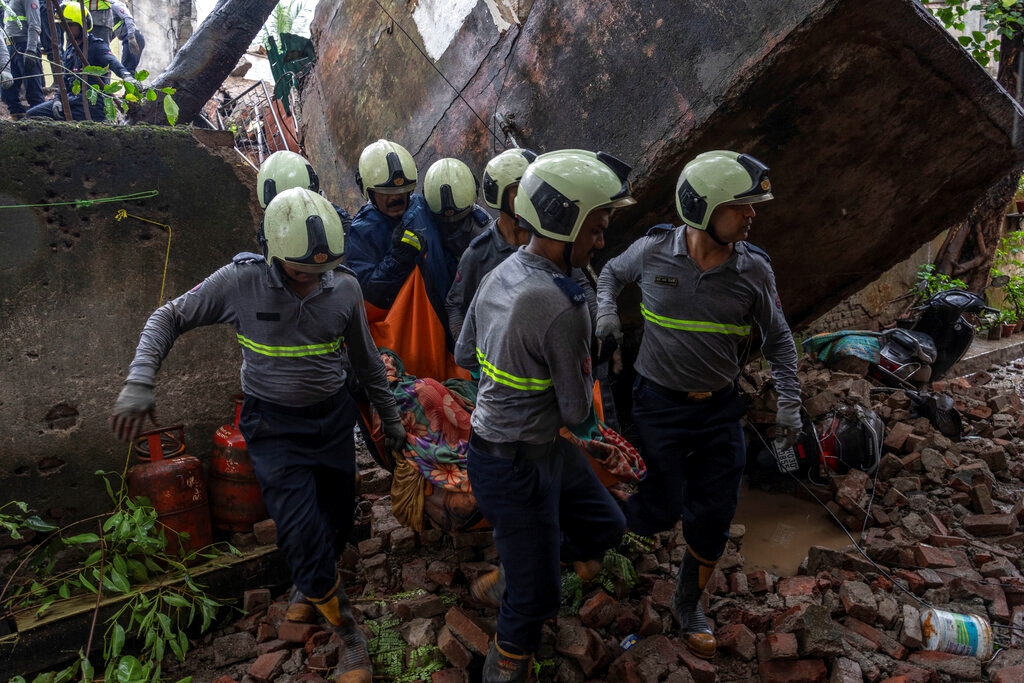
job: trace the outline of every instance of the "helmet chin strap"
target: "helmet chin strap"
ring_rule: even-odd
[[[563,257],[565,264],[566,268],[565,275],[571,275],[572,264],[571,257],[574,244],[573,242],[569,242],[565,244],[563,251]]]

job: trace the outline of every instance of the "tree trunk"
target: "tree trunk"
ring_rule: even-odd
[[[993,185],[978,201],[963,224],[951,228],[950,236],[940,249],[935,260],[937,271],[962,279],[970,289],[977,291],[987,283],[993,258],[1003,233],[1004,215],[1016,192],[1017,182],[1021,175],[1021,168],[1012,171]],[[1018,83],[1018,71],[1024,37],[1019,34],[1011,39],[1003,38],[1000,48],[999,70],[996,80],[1019,102],[1022,94]],[[1024,130],[1015,130],[1014,146],[1024,143]]]
[[[176,89],[173,99],[179,108],[179,121],[187,123],[192,121],[234,68],[265,22],[279,0],[221,0],[176,55],[169,66],[151,85],[155,88],[171,87]],[[162,97],[155,102],[148,102],[130,111],[129,118],[132,123],[167,124]]]

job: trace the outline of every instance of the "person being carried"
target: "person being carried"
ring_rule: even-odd
[[[782,308],[769,258],[762,250],[746,242],[755,214],[753,204],[773,199],[767,166],[751,156],[728,151],[704,152],[685,166],[677,182],[675,202],[683,226],[661,224],[606,263],[598,279],[598,340],[622,337],[616,299],[626,283],[640,286],[644,329],[637,360],[632,413],[640,451],[649,474],[624,505],[629,530],[645,536],[669,529],[682,519],[687,548],[679,570],[671,605],[687,647],[699,657],[713,658],[717,645],[701,606],[702,592],[727,542],[729,528],[736,509],[745,460],[745,443],[741,420],[747,410],[736,386],[752,322],[759,326],[763,335],[762,351],[769,362],[778,396],[777,428],[783,441],[792,446],[800,432],[800,388],[796,372],[797,351]]]
[[[499,215],[487,227],[486,231],[471,241],[461,256],[453,282],[446,297],[445,305],[449,328],[453,339],[458,339],[466,312],[483,277],[529,239],[529,232],[518,226],[513,206],[520,179],[528,164],[538,156],[531,150],[514,148],[505,151],[490,160],[485,167],[483,177],[483,193],[486,204],[492,208],[499,210]]]
[[[347,389],[342,357],[347,349],[356,376],[381,417],[389,449],[400,449],[407,440],[378,352],[369,334],[358,284],[352,273],[341,265],[345,243],[340,219],[330,202],[306,188],[293,188],[277,194],[267,207],[260,240],[263,254],[242,253],[191,290],[156,310],[146,322],[124,386],[113,408],[110,425],[119,438],[132,441],[155,409],[154,383],[159,367],[180,334],[197,327],[219,323],[233,325],[242,349],[241,383],[244,397],[239,424],[268,510],[277,527],[277,542],[295,585],[321,613],[345,644],[335,675],[340,683],[370,683],[373,674],[365,637],[356,623],[335,561],[348,536],[354,512],[356,406]]]
[[[520,225],[531,232],[530,242],[488,273],[469,307],[455,351],[457,363],[480,374],[477,402],[472,417],[466,468],[479,509],[491,524],[506,580],[494,639],[484,662],[483,683],[527,681],[532,655],[539,647],[543,622],[557,613],[560,600],[560,560],[599,565],[605,551],[619,541],[626,525],[623,513],[578,448],[558,434],[563,426],[576,426],[590,416],[593,387],[590,352],[592,329],[583,289],[569,276],[570,268],[587,266],[594,250],[601,248],[612,208],[633,203],[627,178],[631,167],[609,155],[580,150],[564,150],[539,156],[524,172],[514,206]]]

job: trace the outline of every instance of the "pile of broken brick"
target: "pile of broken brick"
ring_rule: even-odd
[[[880,392],[864,378],[830,371],[802,362],[801,375],[807,411],[817,419],[841,403],[858,403],[875,411],[886,423],[883,454],[876,472],[833,475],[817,492],[859,545],[836,550],[812,546],[796,577],[777,577],[764,569],[744,569],[742,525],[733,525],[732,537],[704,596],[718,641],[718,655],[710,662],[692,656],[677,638],[668,605],[685,543],[680,528],[657,536],[652,546],[623,548],[636,570],[636,581],[598,581],[585,588],[579,608],[566,609],[546,626],[536,674],[538,681],[696,682],[732,681],[857,683],[861,682],[1024,681],[1024,532],[1017,529],[1024,518],[1024,413],[1017,391],[1024,375],[1024,360],[1011,365],[940,383],[932,389],[950,394],[964,419],[965,438],[955,443],[937,431],[926,418],[914,418],[913,404],[903,391]],[[398,523],[390,510],[390,475],[361,454],[363,476],[357,546],[350,546],[341,560],[346,585],[372,641],[375,625],[389,619],[408,653],[436,646],[445,658],[421,679],[433,683],[461,683],[477,680],[496,617],[494,610],[473,603],[467,586],[498,560],[488,531],[451,535],[435,530],[416,533]],[[329,679],[340,645],[324,628],[285,622],[285,588],[246,592],[243,618],[195,643],[183,672],[192,672],[194,683],[311,682]],[[982,617],[993,626],[996,656],[958,655],[924,649],[921,615],[929,607]],[[744,375],[745,388],[756,398],[771,394],[767,373],[753,369]],[[271,521],[256,528],[263,542],[273,540]],[[421,680],[390,675],[378,668],[375,680]]]

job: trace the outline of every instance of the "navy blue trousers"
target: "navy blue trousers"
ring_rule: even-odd
[[[740,420],[746,411],[742,398],[735,389],[701,403],[686,403],[667,397],[651,388],[639,375],[634,385],[632,418],[638,435],[637,445],[647,467],[647,475],[625,505],[628,529],[642,535],[651,535],[671,528],[682,517],[686,542],[693,552],[706,560],[717,560],[724,551],[730,526],[737,507],[740,486],[746,460],[745,440]]]
[[[471,438],[467,459],[467,471],[479,509],[493,527],[495,543],[505,570],[507,586],[498,615],[497,632],[499,640],[513,645],[525,653],[534,653],[540,644],[542,624],[557,614],[561,595],[561,561],[585,561],[603,557],[605,551],[618,543],[625,529],[625,518],[616,502],[599,480],[582,452],[560,436],[549,448],[503,443],[494,449]]]
[[[11,54],[10,69],[15,82],[10,88],[4,89],[0,93],[0,97],[8,109],[9,114],[13,115],[25,113],[26,109],[21,100],[21,92],[24,88],[25,99],[30,107],[44,102],[42,66],[38,59],[26,62],[23,55],[27,48],[27,42],[23,40],[16,42],[9,50]]]
[[[136,73],[141,57],[141,55],[145,47],[145,40],[141,31],[136,30],[135,35],[139,48],[139,54],[135,55],[130,51],[127,40],[127,35],[122,44],[121,59],[122,65],[134,75]]]
[[[307,596],[322,597],[334,586],[337,576],[337,560],[351,529],[355,503],[355,451],[353,429],[357,415],[355,403],[345,389],[333,397],[304,411],[275,405],[250,396],[244,399],[239,427],[244,437],[267,509],[277,528],[277,544],[289,567],[294,584]]]

